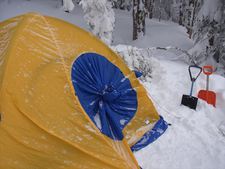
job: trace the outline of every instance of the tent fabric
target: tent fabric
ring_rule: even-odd
[[[0,168],[9,169],[15,168],[20,169],[34,168],[37,169],[55,169],[59,168],[72,169],[86,168],[97,169],[134,169],[139,168],[138,164],[131,151],[130,147],[134,145],[144,136],[146,132],[150,131],[155,123],[159,120],[159,116],[145,90],[133,73],[125,64],[119,56],[99,40],[87,32],[73,25],[58,19],[34,13],[28,13],[5,21],[0,23],[0,86],[1,90],[0,101],[0,110],[1,114],[0,129]],[[111,63],[116,66],[129,81],[131,86],[136,91],[137,105],[136,112],[128,124],[124,127],[122,132],[124,136],[122,140],[115,140],[102,133],[88,115],[78,97],[79,97],[74,88],[71,76],[72,74],[74,61],[84,53],[95,53],[105,57]],[[149,124],[144,123],[147,120]]]
[[[76,59],[73,65],[72,70],[72,79],[74,88],[79,100],[85,111],[100,130],[103,133],[113,139],[118,140],[123,140],[123,135],[122,130],[130,121],[134,116],[136,112],[137,108],[137,96],[135,91],[132,87],[128,78],[125,77],[119,69],[104,57],[98,54],[94,53],[84,53]]]
[[[145,133],[145,134],[136,144],[131,147],[132,152],[133,151],[137,151],[141,149],[150,144],[160,137],[166,130],[168,127],[168,123],[164,120],[162,116],[160,116],[160,118],[151,130]]]

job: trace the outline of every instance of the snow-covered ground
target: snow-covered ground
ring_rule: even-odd
[[[199,99],[196,111],[184,106],[180,105],[182,96],[184,94],[189,94],[191,86],[191,82],[188,72],[188,65],[180,61],[172,61],[165,55],[167,55],[174,59],[171,52],[163,51],[158,50],[154,50],[151,52],[147,52],[146,49],[139,49],[121,45],[119,45],[113,48],[119,53],[120,53],[128,65],[132,69],[141,69],[140,65],[135,63],[136,59],[145,60],[152,70],[150,74],[151,78],[148,77],[142,78],[142,82],[148,91],[150,97],[153,101],[159,113],[165,118],[167,122],[171,124],[165,133],[156,141],[149,145],[145,148],[135,153],[135,155],[143,169],[165,169],[169,168],[174,169],[225,169],[225,87],[225,78],[215,74],[210,75],[210,89],[216,92],[217,98],[216,108]],[[202,89],[205,90],[206,76],[202,73],[196,81],[194,87],[193,95],[197,96],[198,91]],[[166,58],[162,58],[164,54]]]
[[[151,74],[152,78],[145,78],[142,82],[146,88],[158,111],[168,122],[172,124],[162,136],[155,142],[143,149],[135,153],[136,158],[143,169],[225,169],[225,78],[215,74],[210,76],[210,89],[216,92],[217,96],[217,103],[216,108],[207,104],[203,101],[199,99],[197,110],[195,111],[180,105],[182,95],[189,93],[191,84],[188,72],[188,65],[181,60],[179,54],[175,52],[159,50],[153,50],[150,52],[143,52],[143,58],[148,60],[149,65],[152,70]],[[174,46],[187,50],[193,47],[193,43],[185,32],[185,29],[174,23],[165,21],[159,22],[156,20],[146,20],[147,28],[146,36],[136,41],[132,41],[132,22],[131,13],[117,10],[116,12],[116,26],[114,36],[114,45],[123,44],[144,48]],[[44,14],[60,18],[77,25],[87,30],[89,30],[83,18],[83,14],[81,8],[77,6],[71,13],[65,13],[60,7],[59,1],[53,0],[0,0],[0,21],[27,12],[40,12]],[[198,91],[205,88],[205,75],[202,73],[195,83],[193,95],[196,96]],[[131,63],[134,57],[131,53],[127,52],[129,46],[117,46],[116,49],[125,53],[128,66],[134,67]]]
[[[217,93],[217,107],[215,108],[201,100],[199,100],[197,110],[195,111],[180,105],[181,98],[183,94],[189,94],[191,84],[187,69],[189,69],[187,65],[182,63],[165,60],[156,61],[157,67],[154,71],[158,72],[153,77],[152,83],[145,82],[144,84],[148,90],[151,97],[159,112],[168,122],[172,124],[161,138],[160,138],[155,142],[144,149],[136,153],[136,156],[141,166],[145,169],[164,169],[168,168],[175,169],[225,169],[225,135],[224,131],[225,123],[225,79],[217,75],[212,75],[210,79],[210,88]],[[194,91],[194,95],[195,97],[200,89],[205,89],[205,75],[203,74],[197,79]]]
[[[187,34],[183,33],[186,31],[184,27],[178,26],[178,24],[172,22],[164,21],[158,22],[157,18],[152,20],[146,19],[146,35],[143,37],[135,41],[132,41],[132,12],[129,12],[117,10],[115,13],[117,14],[116,17],[116,24],[115,31],[114,44],[123,44],[130,45],[143,48],[152,47],[150,46],[158,47],[175,46],[184,49],[190,49],[193,45],[193,41],[189,39]]]

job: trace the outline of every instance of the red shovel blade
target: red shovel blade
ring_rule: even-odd
[[[207,103],[213,105],[215,108],[216,102],[216,93],[212,91],[202,90],[200,90],[198,94],[198,98],[199,98],[206,101]]]

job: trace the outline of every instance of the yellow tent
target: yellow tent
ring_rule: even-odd
[[[125,169],[135,169],[139,167],[130,149],[145,133],[151,129],[159,117],[152,103],[149,99],[144,88],[139,82],[132,71],[129,70],[120,57],[95,37],[81,29],[58,19],[33,13],[23,15],[13,18],[0,23],[0,84],[1,88],[0,103],[0,112],[1,116],[0,127],[0,169],[55,169],[59,168],[72,169],[86,168],[95,169],[106,169],[110,168]],[[124,137],[120,140],[111,138],[102,133],[85,111],[75,91],[71,78],[72,65],[77,58],[85,52],[97,53],[105,58],[119,68],[124,76],[128,78],[137,95],[137,109],[133,118],[123,130]]]

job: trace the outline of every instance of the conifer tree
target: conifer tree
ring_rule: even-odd
[[[115,16],[114,11],[113,11],[111,2],[106,0],[81,0],[80,4],[82,7],[85,14],[84,17],[92,33],[98,37],[107,44],[111,44],[113,40],[113,33],[115,22]]]

